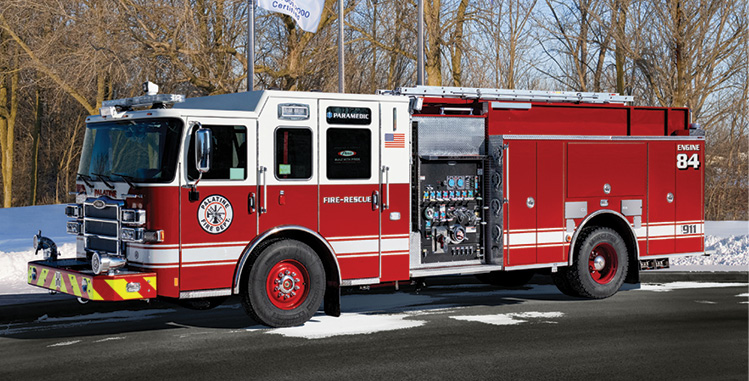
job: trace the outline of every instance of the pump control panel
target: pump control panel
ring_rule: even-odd
[[[482,159],[448,158],[421,160],[419,168],[419,215],[418,228],[421,235],[421,263],[427,263],[462,261],[479,259],[483,257],[482,245],[483,195],[483,163]]]

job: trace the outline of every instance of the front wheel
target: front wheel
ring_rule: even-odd
[[[583,230],[580,234],[578,248],[574,253],[573,265],[554,275],[554,280],[560,290],[566,294],[597,299],[606,298],[615,294],[623,284],[628,270],[628,254],[626,244],[620,235],[612,229],[603,227],[591,227]]]
[[[272,243],[266,247],[256,256],[249,273],[246,293],[243,297],[243,304],[248,314],[259,323],[274,327],[284,327],[300,325],[309,320],[317,310],[323,300],[325,281],[324,268],[318,256],[308,245],[298,241],[284,239]]]

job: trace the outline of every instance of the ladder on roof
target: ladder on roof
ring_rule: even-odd
[[[578,92],[527,90],[494,89],[486,88],[443,87],[432,86],[418,86],[414,87],[404,87],[398,88],[390,93],[396,95],[451,97],[469,99],[498,100],[505,101],[536,101],[559,102],[590,103],[598,103],[602,104],[611,103],[623,104],[634,101],[634,96],[625,96],[614,93]]]

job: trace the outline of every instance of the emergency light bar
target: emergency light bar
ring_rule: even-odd
[[[131,109],[137,107],[153,106],[155,104],[172,105],[176,103],[184,102],[185,96],[177,94],[154,94],[150,95],[146,95],[135,97],[104,101],[102,103],[102,108],[109,107],[115,107],[123,109]]]

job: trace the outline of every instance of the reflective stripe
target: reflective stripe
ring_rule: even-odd
[[[120,278],[121,279],[105,279],[106,283],[122,300],[133,299],[141,299],[143,298],[139,292],[127,292],[126,288],[129,280]],[[143,286],[141,284],[141,289]]]
[[[366,239],[364,240],[340,241],[334,241],[330,243],[334,250],[336,255],[343,254],[352,253],[373,252],[377,252],[379,249],[379,240],[375,239]]]
[[[395,239],[383,239],[381,243],[381,252],[387,252],[401,250],[409,250],[409,238],[397,238]]]

